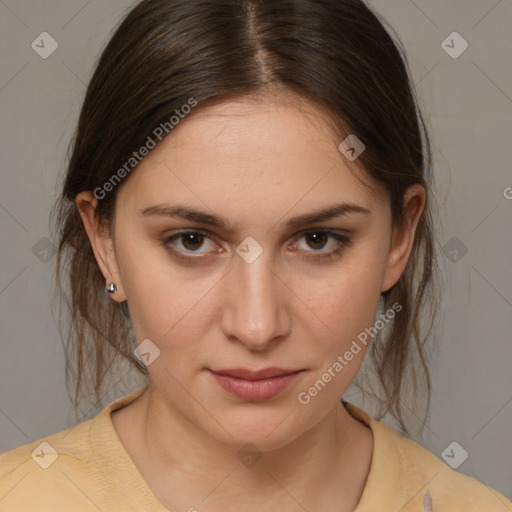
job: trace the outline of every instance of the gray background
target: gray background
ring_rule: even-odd
[[[446,287],[436,330],[440,343],[438,362],[432,367],[434,385],[431,414],[422,438],[414,439],[439,457],[448,445],[456,440],[470,455],[457,469],[488,484],[512,499],[512,481],[510,427],[512,423],[512,380],[509,366],[512,359],[512,228],[512,139],[512,76],[510,58],[512,47],[512,6],[510,1],[375,0],[371,3],[399,34],[405,44],[417,90],[431,126],[436,164],[436,191],[440,208],[438,252]],[[64,388],[64,363],[62,345],[48,302],[55,260],[49,242],[48,213],[57,193],[55,185],[65,168],[65,154],[97,54],[131,2],[124,0],[0,0],[1,75],[0,80],[2,180],[0,203],[2,262],[0,271],[1,333],[0,379],[0,453],[55,432],[95,415],[99,409],[86,406],[77,419]],[[57,51],[44,60],[31,47],[32,42],[45,30],[59,43]],[[456,60],[445,52],[441,43],[455,30],[469,43],[469,48]],[[103,401],[103,405],[141,384],[131,373]],[[457,51],[460,43],[447,41]]]

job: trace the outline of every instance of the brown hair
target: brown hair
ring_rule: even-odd
[[[403,44],[384,29],[385,22],[358,0],[143,0],[128,13],[104,49],[88,86],[76,132],[69,150],[69,163],[62,194],[52,210],[59,239],[56,282],[69,310],[66,337],[66,379],[68,391],[74,381],[73,399],[75,406],[92,391],[98,403],[108,374],[118,359],[126,359],[147,376],[147,370],[133,354],[134,340],[128,315],[105,294],[105,284],[74,201],[79,192],[101,188],[161,124],[192,98],[197,102],[196,110],[215,102],[277,89],[298,94],[331,115],[340,142],[349,134],[355,134],[367,147],[356,162],[368,175],[384,185],[389,194],[394,225],[402,222],[404,189],[413,184],[423,184],[428,194],[426,209],[420,220],[410,261],[396,285],[384,295],[386,309],[396,301],[403,307],[387,328],[377,336],[369,351],[380,384],[380,403],[398,422],[406,433],[402,404],[409,383],[414,394],[424,382],[430,404],[430,379],[424,351],[435,315],[434,270],[436,266],[430,191],[432,164],[429,136],[413,88]],[[121,183],[98,202],[97,214],[111,228],[114,218],[116,197]],[[426,336],[421,334],[420,321],[428,319]]]

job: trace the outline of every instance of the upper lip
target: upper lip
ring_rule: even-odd
[[[212,370],[215,374],[226,375],[237,378],[254,381],[255,380],[261,380],[269,378],[290,375],[298,372],[302,370],[288,370],[276,367],[272,367],[254,371],[242,368],[232,369],[216,370]]]

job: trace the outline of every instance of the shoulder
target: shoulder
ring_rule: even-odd
[[[424,510],[454,511],[458,510],[465,511],[512,512],[512,503],[499,492],[476,479],[452,469],[448,464],[426,449],[414,442],[393,432],[389,439],[396,444],[401,464],[404,484],[412,489],[424,490],[422,494],[423,505],[431,504],[429,508],[424,505]]]
[[[395,509],[404,512],[414,511],[423,512],[482,512],[512,512],[512,502],[497,491],[477,480],[453,469],[441,459],[415,442],[397,433],[382,423],[373,419],[366,413],[348,402],[347,409],[350,414],[369,426],[374,438],[374,450],[369,476],[357,512]]]
[[[67,429],[39,439],[16,448],[0,455],[0,510],[17,510],[21,507],[39,507],[46,509],[62,510],[66,500],[60,490],[65,488],[67,497],[71,498],[67,505],[81,503],[84,497],[80,495],[79,484],[88,477],[86,469],[94,466],[94,462],[90,442],[90,428],[99,420],[95,418]],[[78,483],[73,492],[73,483],[76,479]]]
[[[87,442],[89,435],[91,423],[97,418],[76,425],[67,429],[39,439],[13,449],[7,452],[0,454],[0,474],[4,476],[15,468],[23,468],[27,469],[36,466],[46,469],[51,466],[52,462],[61,455],[65,456],[70,451],[76,454],[86,455],[88,452]]]
[[[142,392],[143,388],[111,402],[93,418],[61,431],[16,448],[0,455],[0,510],[77,511],[118,510],[160,510],[138,476],[131,460],[118,439],[110,418],[111,411],[132,401]]]

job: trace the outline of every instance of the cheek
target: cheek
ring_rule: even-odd
[[[137,340],[148,338],[152,339],[159,345],[169,345],[169,341],[185,340],[194,340],[194,329],[198,327],[198,311],[204,310],[204,297],[208,291],[207,287],[198,283],[194,284],[156,272],[154,267],[151,271],[140,271],[131,274],[127,291],[130,307],[130,312],[134,330]]]
[[[118,264],[124,290],[129,304],[130,314],[136,338],[138,342],[146,338],[155,339],[159,338],[170,329],[175,321],[175,317],[183,306],[184,295],[180,290],[181,282],[177,282],[169,271],[171,267],[168,260],[166,265],[164,249],[155,242],[148,240],[143,236],[120,228],[116,250]]]
[[[346,266],[341,265],[339,273],[331,275],[328,284],[314,297],[314,308],[339,339],[347,340],[355,336],[363,329],[374,323],[376,308],[380,293],[380,286],[385,267],[377,262],[362,258],[356,265],[348,262]]]
[[[327,327],[320,327],[323,331],[317,331],[310,327],[318,328],[319,322],[312,319],[306,328],[310,330],[308,338],[313,341],[308,348],[311,360],[316,362],[313,374],[301,390],[302,404],[314,400],[314,407],[322,409],[329,407],[343,395],[354,379],[362,366],[371,338],[371,329],[374,324],[378,295],[371,276],[367,273],[364,280],[353,274],[341,279],[333,280],[327,294],[317,297],[315,310]],[[318,332],[324,332],[320,337]]]
[[[374,326],[380,292],[380,287],[385,268],[382,252],[378,251],[375,244],[366,248],[362,248],[345,260],[340,262],[338,269],[330,275],[321,287],[314,288],[311,282],[303,282],[303,289],[309,294],[308,306],[316,315],[308,321],[310,338],[316,342],[310,347],[316,359],[322,362],[321,371],[332,366],[340,355],[344,360],[340,363],[344,369],[336,373],[337,378],[332,381],[351,381],[361,366],[371,339],[371,330]],[[321,330],[316,332],[313,326]]]
[[[150,243],[135,245],[127,240],[123,243],[119,243],[118,259],[123,285],[128,301],[133,329],[137,343],[149,338],[166,356],[166,364],[175,371],[180,362],[187,360],[189,354],[197,356],[199,343],[204,339],[206,330],[213,323],[210,317],[220,299],[216,294],[215,287],[220,275],[212,272],[200,272],[177,265],[166,252],[164,248]]]

